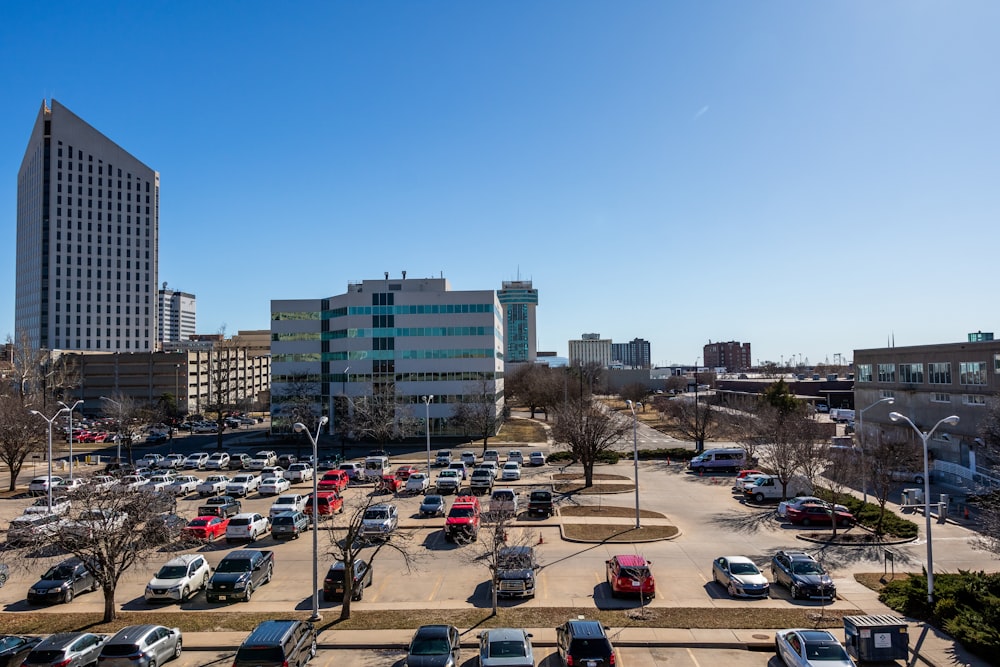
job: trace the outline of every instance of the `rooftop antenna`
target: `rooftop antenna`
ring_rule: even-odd
[[[405,280],[406,278],[406,270],[403,270],[402,273],[402,279]]]

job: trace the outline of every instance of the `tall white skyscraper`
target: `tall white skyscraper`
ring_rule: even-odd
[[[158,267],[158,229],[159,175],[56,101],[49,108],[43,100],[18,175],[15,336],[26,336],[30,347],[74,350],[151,351],[157,339],[156,291]]]
[[[162,288],[158,291],[157,306],[157,314],[159,325],[159,342],[175,342],[186,341],[196,334],[196,298],[194,294],[169,289],[167,283],[163,283]]]

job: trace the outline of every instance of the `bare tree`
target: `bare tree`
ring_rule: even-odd
[[[214,413],[217,426],[216,438],[218,451],[223,448],[223,433],[226,427],[225,420],[230,413],[238,409],[246,395],[247,389],[245,379],[241,370],[241,365],[246,356],[246,349],[237,347],[231,340],[221,340],[209,354],[209,400],[204,409],[209,413]],[[224,335],[224,329],[219,333]]]
[[[128,461],[133,464],[133,446],[140,438],[142,425],[150,421],[151,409],[147,406],[142,405],[132,397],[119,392],[113,394],[104,402],[103,409],[104,414],[112,418],[115,422],[118,441],[122,448],[126,449]]]
[[[320,416],[320,408],[319,404],[320,388],[319,378],[302,373],[297,373],[288,378],[285,382],[274,385],[274,402],[281,407],[272,416],[272,431],[291,432],[293,423],[315,424]]]
[[[351,605],[355,593],[353,584],[354,562],[363,557],[370,567],[383,550],[394,551],[402,557],[405,569],[409,573],[414,567],[417,559],[412,545],[413,531],[397,529],[379,539],[367,539],[363,532],[364,518],[371,508],[384,502],[377,488],[370,493],[358,496],[358,501],[354,507],[347,509],[345,500],[345,511],[335,517],[330,518],[326,526],[330,547],[328,554],[338,561],[344,564],[344,587],[340,619],[345,621],[351,617]]]
[[[505,380],[504,387],[506,403],[527,406],[531,414],[531,418],[535,418],[536,412],[540,410],[544,411],[547,422],[549,409],[564,399],[565,375],[558,371],[547,366],[532,364],[526,364],[521,366]]]
[[[390,382],[374,384],[372,394],[349,398],[351,404],[346,426],[349,432],[359,439],[371,439],[381,444],[405,437],[416,430],[421,422],[414,418],[410,406],[404,405],[399,401],[394,384]]]
[[[635,403],[641,403],[643,412],[645,411],[647,400],[650,393],[649,389],[642,382],[635,382],[624,385],[619,392],[619,397],[624,401],[631,401]]]
[[[835,506],[845,493],[847,488],[859,477],[859,458],[854,451],[838,448],[832,449],[824,445],[816,445],[820,448],[820,452],[808,452],[804,456],[803,472],[808,476],[812,470],[811,466],[806,462],[821,461],[829,463],[824,472],[824,477],[829,487],[831,495],[830,502],[831,523],[833,536],[837,534],[837,519]]]
[[[463,426],[466,432],[482,438],[483,442],[483,452],[487,449],[489,438],[495,436],[503,422],[503,410],[499,407],[495,387],[495,380],[484,380],[467,387],[461,401],[455,405],[453,412],[453,419]]]
[[[874,530],[878,536],[883,534],[883,520],[886,512],[885,507],[890,494],[898,487],[894,475],[896,471],[910,469],[920,456],[918,447],[902,433],[894,431],[890,433],[880,432],[876,438],[868,438],[862,456],[861,464],[864,468],[871,491],[880,509],[880,514]]]
[[[15,341],[8,337],[7,342],[12,345],[13,352],[11,373],[15,383],[15,391],[25,405],[35,396],[41,394],[41,370],[49,354],[47,350],[35,349],[31,347],[30,340],[25,332],[21,332]],[[40,405],[40,409],[44,409],[45,405]]]
[[[26,459],[40,444],[42,421],[31,415],[18,396],[10,394],[0,396],[0,459],[8,468],[10,473],[9,492],[16,490],[16,482]]]
[[[990,470],[994,477],[1000,478],[1000,401],[993,399],[990,403],[989,410],[980,423],[979,432],[981,443],[980,459],[984,467]],[[996,555],[1000,555],[1000,495],[992,486],[989,493],[984,495],[980,503],[981,528],[974,542],[975,547]]]
[[[158,518],[161,512],[168,508],[162,495],[119,487],[103,490],[91,485],[86,485],[72,492],[73,518],[64,528],[50,535],[38,535],[35,540],[17,548],[18,555],[33,561],[38,554],[51,553],[69,554],[80,559],[97,581],[93,590],[102,589],[104,597],[104,623],[111,623],[117,617],[116,591],[121,578],[136,565],[147,561],[162,548],[169,537]],[[71,589],[67,594],[67,601],[72,595]]]
[[[498,594],[504,578],[508,576],[530,582],[534,585],[535,574],[538,564],[534,557],[533,545],[537,542],[534,531],[518,528],[516,524],[516,516],[510,512],[483,512],[477,540],[468,546],[468,554],[472,561],[485,567],[490,574],[492,612],[495,617],[498,611]]]
[[[663,416],[671,420],[679,432],[686,438],[694,441],[696,450],[700,452],[704,449],[704,443],[716,437],[723,428],[726,422],[725,413],[721,413],[717,408],[706,402],[696,401],[687,396],[677,397],[660,396],[655,397],[653,405]]]
[[[586,488],[592,486],[594,466],[603,452],[611,450],[622,437],[631,431],[632,422],[617,412],[608,410],[586,397],[569,401],[559,406],[556,410],[553,434],[557,442],[567,443],[572,454],[583,465]]]

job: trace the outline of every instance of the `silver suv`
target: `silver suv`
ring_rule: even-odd
[[[159,625],[145,624],[125,627],[108,640],[101,651],[99,661],[100,667],[126,667],[160,665],[179,657],[182,651],[182,632],[177,628],[168,628]]]
[[[367,508],[362,519],[361,533],[362,537],[379,537],[385,539],[398,527],[398,511],[395,505],[389,504],[379,504]]]

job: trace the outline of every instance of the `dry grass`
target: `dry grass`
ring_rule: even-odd
[[[598,518],[611,517],[635,517],[635,512],[634,508],[612,506],[594,505],[586,506],[568,506],[560,507],[559,512],[561,516]],[[667,518],[664,514],[655,511],[645,510],[640,508],[640,518]]]
[[[496,438],[497,441],[506,442],[527,444],[534,443],[545,443],[548,439],[544,428],[538,422],[527,419],[508,419],[502,426]]]
[[[631,481],[631,478],[622,475],[612,474],[606,474],[594,473],[592,479],[595,480],[602,480],[606,481],[611,480],[620,480]],[[583,475],[582,471],[578,473],[557,473],[552,475],[553,480],[579,480],[583,479]]]
[[[892,581],[908,579],[911,575],[908,573],[876,573],[856,573],[854,576],[855,580],[870,589],[876,592],[880,592],[884,585]]]
[[[634,484],[595,484],[589,487],[584,486],[582,482],[577,483],[559,484],[554,486],[554,490],[558,493],[566,495],[574,494],[587,495],[594,495],[614,493],[630,492],[634,490]]]
[[[567,539],[576,541],[606,543],[626,543],[669,539],[674,537],[680,532],[675,526],[659,525],[642,527],[638,529],[620,524],[588,524],[564,523],[562,527],[563,536]]]
[[[823,619],[814,619],[815,609],[768,609],[748,606],[744,608],[646,608],[646,619],[639,621],[633,618],[634,609],[585,610],[587,618],[599,620],[609,627],[720,628],[744,629],[786,627],[842,627],[842,615],[857,612],[826,610]],[[409,629],[430,623],[453,624],[461,628],[518,627],[554,627],[581,613],[580,607],[501,608],[496,616],[492,616],[489,609],[415,609],[353,610],[351,620],[338,621],[339,609],[325,610],[326,620],[319,630],[394,629]],[[84,630],[110,634],[127,625],[152,622],[170,627],[178,627],[184,632],[219,632],[226,631],[249,632],[260,622],[274,617],[274,613],[206,612],[122,612],[114,624],[99,624],[101,614],[4,613],[4,632],[15,634],[50,634],[55,632]],[[307,612],[282,615],[288,618],[308,618]]]

